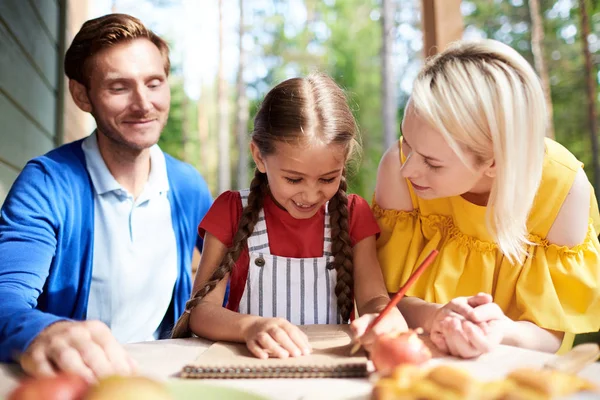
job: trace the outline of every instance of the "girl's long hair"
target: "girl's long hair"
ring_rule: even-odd
[[[276,144],[281,142],[304,145],[317,141],[324,144],[343,146],[347,161],[359,147],[357,141],[358,131],[356,123],[343,90],[329,77],[323,74],[314,74],[304,78],[293,78],[280,83],[267,94],[254,120],[253,141],[264,157],[276,152]],[[247,240],[253,231],[263,204],[263,199],[268,193],[268,180],[266,175],[255,169],[255,175],[251,183],[248,203],[243,209],[237,232],[221,263],[202,287],[194,293],[186,305],[186,311],[180,318],[173,329],[172,338],[191,336],[189,325],[190,311],[226,276],[231,273],[241,253],[247,247]],[[348,199],[347,194],[346,169],[344,169],[338,191],[329,202],[332,243],[333,264],[337,274],[336,293],[339,313],[342,321],[347,322],[353,309],[353,254],[349,231]]]

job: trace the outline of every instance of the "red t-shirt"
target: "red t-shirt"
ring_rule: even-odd
[[[263,205],[270,249],[273,255],[292,258],[310,258],[323,256],[325,212],[324,206],[314,216],[308,219],[297,219],[293,217],[285,210],[279,207],[270,196],[266,196]],[[242,213],[242,204],[239,192],[226,191],[217,198],[200,224],[198,230],[201,237],[207,232],[219,239],[225,246],[230,247]],[[353,246],[363,239],[380,233],[379,227],[366,200],[357,195],[349,194],[348,199],[350,238]],[[246,248],[241,254],[231,275],[230,295],[228,304],[228,308],[236,311],[246,282],[249,260],[249,254]]]

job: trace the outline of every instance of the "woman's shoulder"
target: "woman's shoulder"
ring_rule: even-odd
[[[576,180],[581,180],[582,174],[582,164],[571,152],[558,142],[547,138],[546,143],[545,155],[543,163],[542,176],[536,197],[535,197],[529,220],[529,231],[542,237],[546,237],[571,191]]]
[[[560,166],[565,169],[577,172],[578,169],[581,168],[582,164],[566,147],[556,141],[546,137],[545,142],[545,153],[544,170],[548,169],[548,164],[553,165],[560,170]]]
[[[410,211],[415,208],[413,198],[406,179],[402,177],[401,171],[403,159],[400,142],[397,142],[388,149],[383,156],[380,162],[377,175],[377,180],[374,199],[377,204],[383,209],[406,211]]]
[[[543,163],[542,176],[538,192],[543,196],[551,193],[555,194],[557,186],[561,188],[566,186],[568,191],[575,179],[576,175],[583,165],[571,152],[558,142],[547,138],[545,142],[545,155]]]

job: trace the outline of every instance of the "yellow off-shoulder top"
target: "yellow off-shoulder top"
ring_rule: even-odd
[[[500,251],[486,228],[486,207],[472,204],[460,196],[430,200],[417,198],[408,180],[414,211],[407,212],[380,208],[374,199],[372,208],[382,230],[377,242],[377,250],[387,289],[391,294],[396,292],[433,248],[441,252],[406,294],[435,303],[445,303],[458,296],[469,296],[481,292],[489,292],[507,316],[514,320],[527,320],[543,328],[567,333],[563,344],[576,333],[599,331],[600,327],[600,246],[597,236],[600,226],[597,200],[592,190],[589,228],[584,242],[572,248],[551,244],[545,239],[574,181],[575,175],[582,164],[563,146],[548,138],[541,182],[528,222],[530,244],[527,249],[528,256],[522,265],[513,265]],[[518,190],[515,190],[515,201],[518,201]]]

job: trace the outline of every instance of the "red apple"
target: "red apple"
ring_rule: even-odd
[[[8,396],[7,400],[36,400],[40,399],[49,400],[77,400],[81,399],[87,390],[89,385],[83,378],[76,375],[63,373],[53,377],[27,378]]]
[[[432,356],[429,349],[414,330],[410,330],[402,333],[380,335],[376,340],[372,349],[370,356],[377,371],[384,376],[389,375],[396,366],[403,364],[419,365],[429,360]]]

